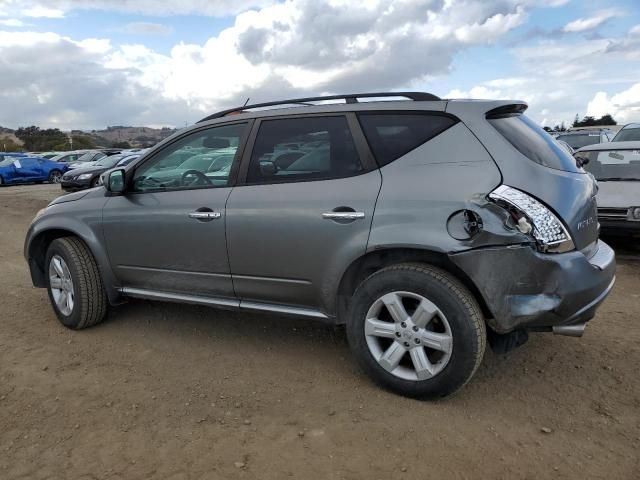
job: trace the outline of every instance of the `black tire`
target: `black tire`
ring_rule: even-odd
[[[93,188],[98,186],[99,179],[99,175],[98,177],[93,178],[90,183],[90,188]]]
[[[4,186],[5,185],[4,182],[3,178],[0,176],[0,187]]]
[[[58,170],[52,170],[49,175],[48,178],[48,182],[51,183],[60,183],[60,182],[62,178],[62,173]]]
[[[481,363],[486,345],[486,327],[481,310],[472,294],[454,277],[444,270],[425,264],[398,264],[375,272],[361,283],[354,294],[347,324],[347,337],[351,348],[364,371],[378,384],[384,388],[405,396],[422,399],[443,397],[452,394],[462,388],[471,378]],[[373,356],[367,344],[365,332],[365,323],[367,312],[376,300],[389,293],[398,291],[415,293],[431,301],[444,315],[449,325],[453,341],[449,359],[441,372],[430,378],[423,380],[408,380],[397,376],[384,369]]]
[[[63,237],[53,241],[49,247],[46,256],[45,273],[47,280],[47,289],[53,309],[61,323],[68,328],[77,330],[93,326],[101,322],[107,313],[108,302],[101,277],[95,259],[85,244],[79,239],[75,237]],[[61,256],[67,266],[73,283],[74,295],[74,305],[70,314],[66,315],[59,309],[54,299],[49,278],[49,266],[54,255]]]

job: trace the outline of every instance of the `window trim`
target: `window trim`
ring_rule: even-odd
[[[124,195],[134,195],[154,193],[180,192],[206,189],[231,188],[236,185],[240,163],[247,143],[247,139],[252,129],[255,119],[244,119],[220,123],[198,126],[198,128],[189,129],[178,136],[163,144],[156,150],[154,150],[138,158],[139,161],[130,163],[131,168],[125,170],[127,188]],[[136,173],[142,166],[151,161],[168,148],[190,135],[198,133],[205,130],[211,130],[220,127],[232,126],[239,124],[247,124],[239,140],[238,147],[234,156],[228,178],[227,185],[221,186],[198,186],[178,189],[138,191],[131,190]]]
[[[355,116],[354,112],[327,112],[325,113],[303,113],[279,115],[255,119],[240,163],[239,174],[237,179],[236,186],[250,186],[273,185],[296,183],[328,181],[354,177],[368,173],[378,168],[378,166],[375,161]],[[276,180],[268,182],[247,182],[247,178],[249,170],[251,159],[260,127],[263,122],[279,120],[310,118],[316,118],[319,117],[341,117],[345,118],[355,146],[364,170],[347,176],[320,178],[308,178],[284,177],[280,180]]]
[[[354,113],[364,139],[378,168],[382,168],[395,162],[409,153],[425,144],[448,130],[458,124],[463,122],[458,117],[450,113],[444,111],[430,110],[363,110]],[[360,121],[360,116],[365,116],[368,115],[413,115],[432,116],[447,117],[454,121],[451,125],[434,136],[430,137],[402,155],[387,163],[383,163],[378,159],[375,156],[370,146],[371,144],[370,140],[367,138],[364,127]]]

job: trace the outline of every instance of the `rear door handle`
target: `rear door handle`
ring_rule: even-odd
[[[220,212],[216,212],[210,211],[212,212],[202,211],[197,211],[193,212],[190,212],[188,215],[189,218],[206,221],[215,219],[219,219],[221,217],[221,213]]]
[[[365,218],[365,212],[358,212],[352,211],[354,212],[326,212],[322,214],[322,219],[339,220],[354,220],[361,219]]]

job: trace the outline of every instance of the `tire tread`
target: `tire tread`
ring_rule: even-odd
[[[78,329],[84,329],[95,325],[99,323],[104,319],[108,307],[108,303],[103,284],[97,264],[92,254],[84,243],[79,238],[73,237],[63,237],[55,240],[66,253],[76,270],[79,281],[77,288],[80,294],[75,296],[80,298],[80,319],[77,325],[71,328]]]
[[[354,293],[354,297],[358,295],[360,289],[370,280],[378,276],[391,272],[404,271],[408,271],[430,276],[435,280],[450,290],[463,306],[468,313],[471,325],[475,331],[475,336],[478,342],[475,355],[473,368],[464,382],[459,385],[456,389],[447,393],[446,396],[451,395],[463,388],[475,374],[481,363],[486,349],[486,326],[480,306],[469,290],[454,276],[445,270],[429,264],[423,263],[400,263],[385,267],[373,273],[364,279],[356,289]]]

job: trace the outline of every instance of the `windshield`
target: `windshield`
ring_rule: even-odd
[[[602,181],[635,181],[640,180],[640,150],[607,150],[603,151],[595,151],[589,152],[589,162],[583,167],[588,171],[592,173],[597,180]]]
[[[560,135],[555,139],[564,141],[568,144],[575,150],[588,145],[596,144],[600,143],[600,133],[586,133],[584,134]]]
[[[570,142],[561,136],[555,139],[525,115],[519,114],[512,114],[496,117],[488,117],[488,120],[499,133],[521,153],[532,161],[547,167],[566,171],[583,173],[582,169],[578,167],[575,160],[556,140],[563,140],[575,148]]]
[[[622,141],[640,141],[640,127],[636,127],[632,128],[624,128],[617,133],[613,140],[617,142]]]
[[[2,160],[0,160],[0,167],[3,167],[10,166],[16,158],[17,157],[14,157],[4,156]]]

